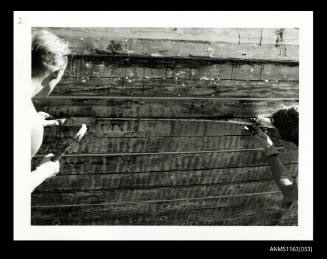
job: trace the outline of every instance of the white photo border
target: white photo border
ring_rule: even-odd
[[[14,240],[313,240],[313,11],[239,11],[235,12],[229,11],[220,12],[216,11],[169,12],[163,11],[129,12],[104,12],[94,11],[90,12],[52,11],[14,11],[14,18],[14,181]],[[299,179],[298,226],[152,226],[31,226],[31,196],[26,184],[30,171],[30,123],[26,122],[30,116],[27,109],[28,101],[26,97],[31,95],[29,86],[31,76],[30,57],[31,59],[31,27],[170,27],[227,28],[299,28],[299,63],[300,93],[299,110],[300,118],[299,157]]]

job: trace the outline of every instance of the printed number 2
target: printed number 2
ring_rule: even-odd
[[[22,19],[20,16],[19,19],[18,24],[23,24]]]

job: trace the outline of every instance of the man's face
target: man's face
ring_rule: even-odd
[[[68,62],[68,58],[66,57],[58,57],[56,61],[56,65],[54,66],[50,66],[48,67],[48,71],[45,77],[42,82],[42,86],[44,87],[48,87],[49,86],[52,88],[56,86],[56,85],[61,79],[67,66]]]

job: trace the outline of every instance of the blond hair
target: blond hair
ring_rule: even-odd
[[[70,54],[70,50],[68,42],[49,32],[45,30],[41,30],[43,31],[38,31],[33,33],[32,42],[32,76],[41,73],[43,73],[48,70],[50,66],[56,66],[57,62],[60,57],[64,57]]]

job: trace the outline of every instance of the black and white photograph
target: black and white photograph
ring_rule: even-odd
[[[133,226],[189,227],[193,229],[231,227],[235,230],[245,227],[276,227],[276,232],[291,226],[294,236],[298,228],[312,228],[312,168],[310,172],[310,138],[300,126],[311,127],[307,112],[313,107],[303,107],[311,96],[302,94],[312,91],[312,74],[303,75],[300,68],[306,64],[300,39],[306,31],[299,26],[288,25],[278,26],[258,22],[256,26],[242,25],[218,26],[210,23],[205,26],[185,26],[173,23],[169,26],[137,25],[121,26],[96,24],[96,14],[92,26],[89,15],[79,24],[61,21],[56,24],[47,22],[31,23],[23,34],[29,39],[27,59],[19,65],[27,64],[25,90],[25,120],[30,122],[30,131],[24,133],[29,144],[20,150],[28,161],[28,172],[24,173],[26,181],[19,183],[28,195],[29,227],[66,226],[91,227],[121,226],[126,228]],[[16,14],[17,27],[27,22],[32,15],[24,17],[25,12]],[[308,215],[300,219],[299,203]],[[306,146],[305,157],[299,155],[302,144]],[[56,12],[52,12],[50,20],[56,17]],[[276,233],[270,237],[284,238]],[[15,179],[17,174],[24,174],[15,169]],[[15,88],[21,86],[16,79]]]

